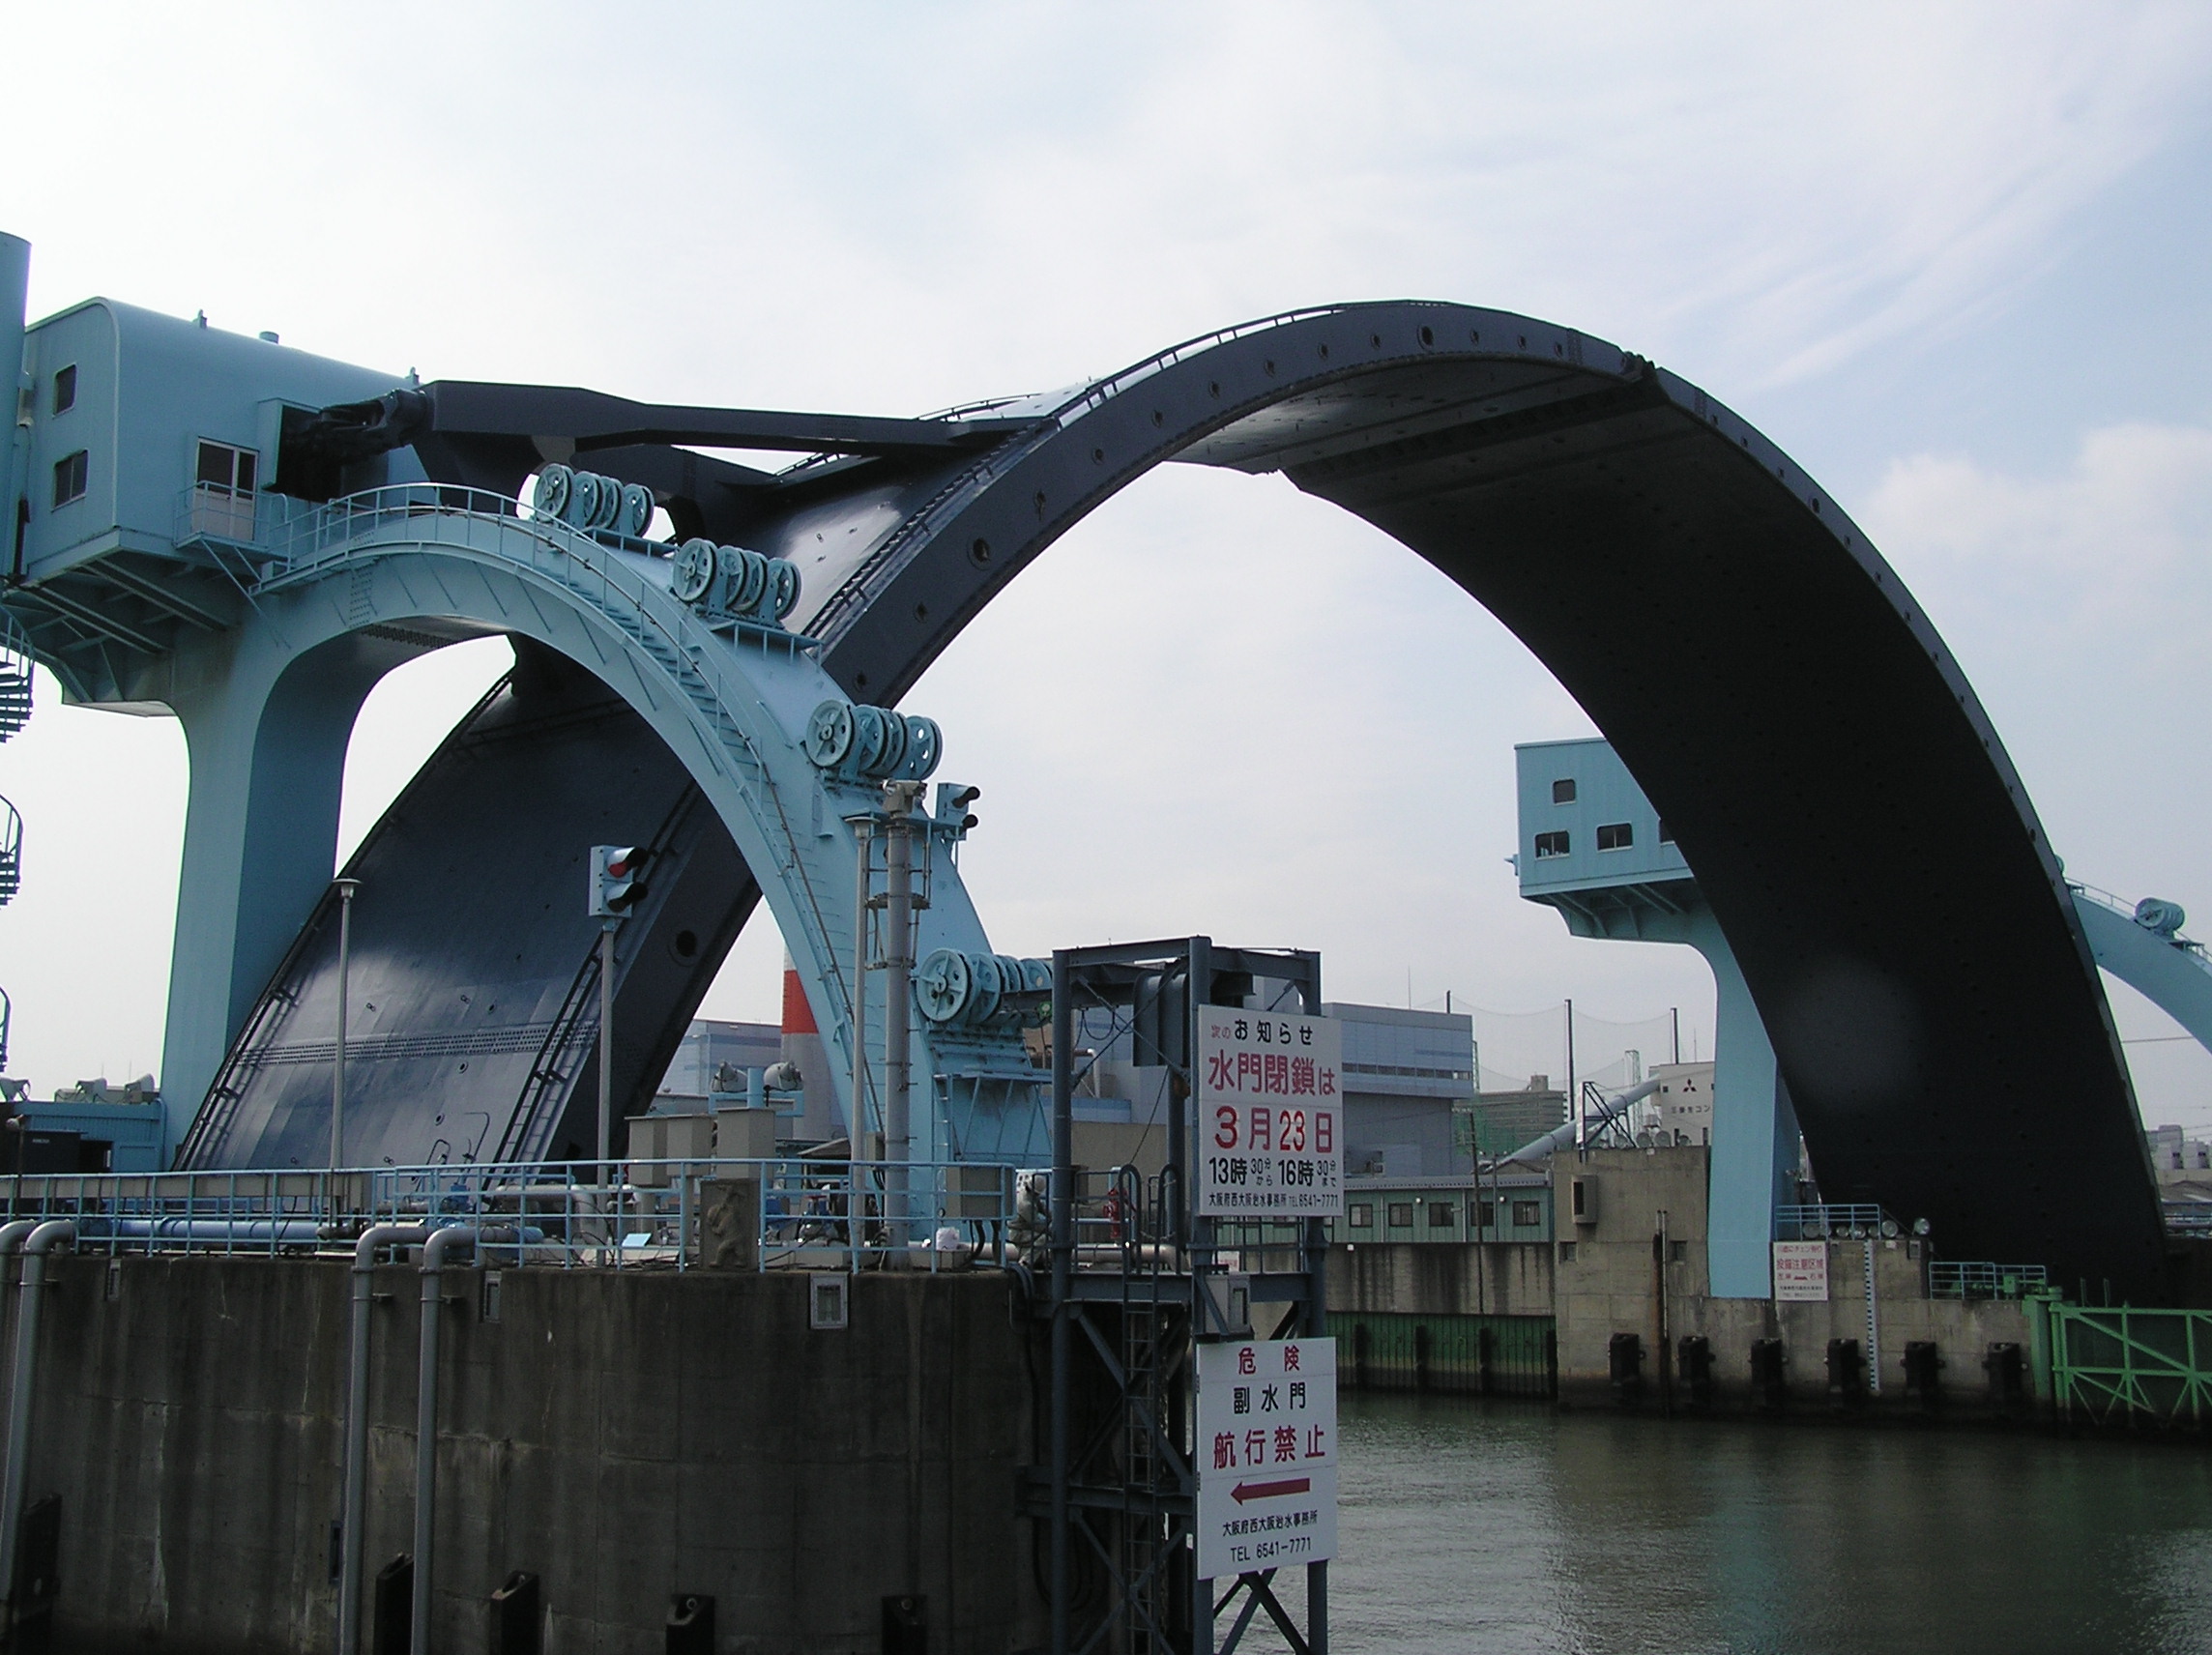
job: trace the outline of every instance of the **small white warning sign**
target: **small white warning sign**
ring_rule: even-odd
[[[1198,1347],[1198,1431],[1197,1575],[1206,1580],[1332,1558],[1336,1548],[1336,1351],[1333,1338],[1208,1344]]]

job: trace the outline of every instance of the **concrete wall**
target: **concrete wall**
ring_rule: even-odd
[[[486,1321],[480,1274],[450,1271],[443,1336],[436,1645],[447,1650],[481,1646],[484,1598],[514,1568],[542,1576],[549,1652],[659,1651],[671,1593],[713,1594],[721,1650],[774,1655],[876,1649],[884,1595],[925,1595],[932,1650],[1001,1652],[1042,1640],[1026,1524],[1013,1513],[1018,1466],[1033,1459],[1032,1389],[1004,1276],[862,1275],[845,1331],[809,1331],[803,1275],[509,1269],[500,1275],[498,1321]],[[348,1275],[343,1265],[251,1259],[59,1260],[43,1332],[30,1495],[64,1497],[58,1634],[65,1642],[246,1654],[332,1648],[336,1596],[329,1577],[330,1524],[338,1510]],[[420,1276],[395,1266],[376,1278],[368,1573],[410,1546]]]
[[[1925,1244],[1912,1239],[1828,1242],[1830,1299],[1824,1303],[1777,1303],[1767,1298],[1708,1297],[1705,1225],[1706,1150],[1699,1147],[1597,1151],[1554,1157],[1557,1247],[1556,1293],[1560,1396],[1569,1403],[1613,1405],[1609,1344],[1615,1333],[1635,1333],[1643,1340],[1647,1400],[1661,1396],[1658,1353],[1663,1346],[1672,1360],[1682,1336],[1703,1335],[1712,1342],[1718,1407],[1751,1406],[1750,1347],[1755,1339],[1781,1338],[1791,1403],[1827,1406],[1826,1344],[1832,1338],[1858,1339],[1864,1357],[1869,1350],[1865,1282],[1868,1247],[1874,1249],[1880,1407],[1905,1406],[1903,1357],[1906,1341],[1934,1341],[1944,1362],[1943,1387],[1962,1403],[1981,1397],[1987,1382],[1981,1364],[1992,1342],[2030,1343],[2027,1312],[2018,1301],[1929,1299]],[[1595,1222],[1575,1223],[1569,1185],[1581,1177]],[[1663,1258],[1655,1259],[1654,1238],[1664,1231]]]
[[[1552,1316],[1554,1309],[1554,1249],[1547,1243],[1440,1244],[1386,1242],[1332,1246],[1326,1268],[1326,1302],[1330,1312],[1427,1316]]]
[[[1929,1299],[1925,1244],[1908,1237],[1827,1243],[1831,1298],[1825,1303],[1777,1303],[1767,1298],[1714,1298],[1708,1292],[1705,1233],[1707,1152],[1700,1147],[1557,1155],[1552,1170],[1557,1243],[1362,1242],[1333,1247],[1327,1278],[1329,1311],[1348,1327],[1366,1320],[1380,1382],[1392,1382],[1393,1340],[1425,1319],[1435,1319],[1423,1336],[1443,1374],[1450,1341],[1475,1337],[1454,1318],[1553,1318],[1557,1343],[1557,1395],[1570,1406],[1615,1406],[1609,1347],[1615,1334],[1633,1333],[1643,1342],[1644,1406],[1658,1407],[1664,1395],[1659,1352],[1673,1365],[1683,1336],[1706,1337],[1715,1358],[1715,1407],[1752,1408],[1750,1350],[1754,1339],[1782,1339],[1790,1407],[1827,1408],[1826,1349],[1830,1339],[1854,1339],[1869,1350],[1864,1272],[1871,1244],[1876,1274],[1876,1354],[1882,1392],[1867,1404],[1877,1411],[1921,1407],[1905,1396],[1903,1358],[1906,1342],[1933,1341],[1945,1364],[1940,1379],[1948,1400],[1969,1414],[1987,1394],[1984,1357],[1994,1342],[2032,1347],[2028,1313],[2019,1301]],[[1586,1223],[1574,1221],[1571,1185],[1578,1177],[1585,1184]]]

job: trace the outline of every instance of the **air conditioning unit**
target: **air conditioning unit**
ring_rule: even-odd
[[[1598,1221],[1598,1182],[1593,1176],[1577,1176],[1569,1178],[1569,1208],[1573,1224],[1579,1227],[1595,1225]]]

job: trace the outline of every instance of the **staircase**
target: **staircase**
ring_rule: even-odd
[[[15,616],[0,608],[0,742],[25,727],[32,710],[33,659],[29,639]],[[21,818],[11,802],[0,797],[0,907],[9,903],[20,888]],[[10,1002],[4,990],[0,990],[0,1073],[6,1070]]]
[[[15,617],[0,609],[0,742],[24,727],[32,709],[32,653],[29,640]]]
[[[0,796],[0,906],[5,906],[16,894],[20,885],[20,846],[21,823],[19,814],[9,800]]]

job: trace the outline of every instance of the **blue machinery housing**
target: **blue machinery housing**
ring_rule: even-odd
[[[2143,1301],[2161,1293],[2164,1233],[2133,1098],[2080,913],[1999,740],[1944,644],[1861,531],[1787,455],[1701,390],[1599,339],[1506,312],[1412,301],[1300,310],[1189,341],[1083,389],[903,420],[646,405],[574,389],[409,381],[96,300],[29,328],[13,473],[17,533],[6,601],[73,699],[180,716],[191,750],[191,788],[162,1080],[192,1121],[180,1153],[190,1166],[314,1164],[327,1104],[337,945],[328,890],[345,740],[364,695],[392,666],[467,635],[513,637],[518,666],[454,731],[354,857],[353,998],[367,1025],[348,1047],[351,1151],[400,1163],[580,1146],[596,1088],[597,929],[578,900],[591,843],[650,844],[657,870],[616,949],[617,1107],[640,1111],[741,924],[764,896],[775,913],[830,1047],[850,1054],[856,915],[874,783],[810,763],[805,721],[828,701],[887,709],[1027,563],[1107,497],[1168,459],[1284,475],[1394,536],[1505,622],[1580,701],[1667,824],[1739,969],[1828,1197],[1929,1218],[1952,1256],[2040,1261]],[[916,1157],[1034,1158],[1043,1131],[1017,1042],[988,1022],[917,1029]],[[743,619],[677,594],[680,544],[757,551],[797,571],[788,613]],[[958,815],[917,815],[934,886],[920,948],[989,954],[949,859]],[[526,482],[556,465],[593,479],[591,510],[518,506]],[[27,247],[0,241],[0,334],[19,318]],[[716,447],[805,455],[773,474],[698,455]],[[1631,645],[1653,629],[1682,646],[1660,681]],[[670,541],[644,539],[640,496],[669,514]]]

